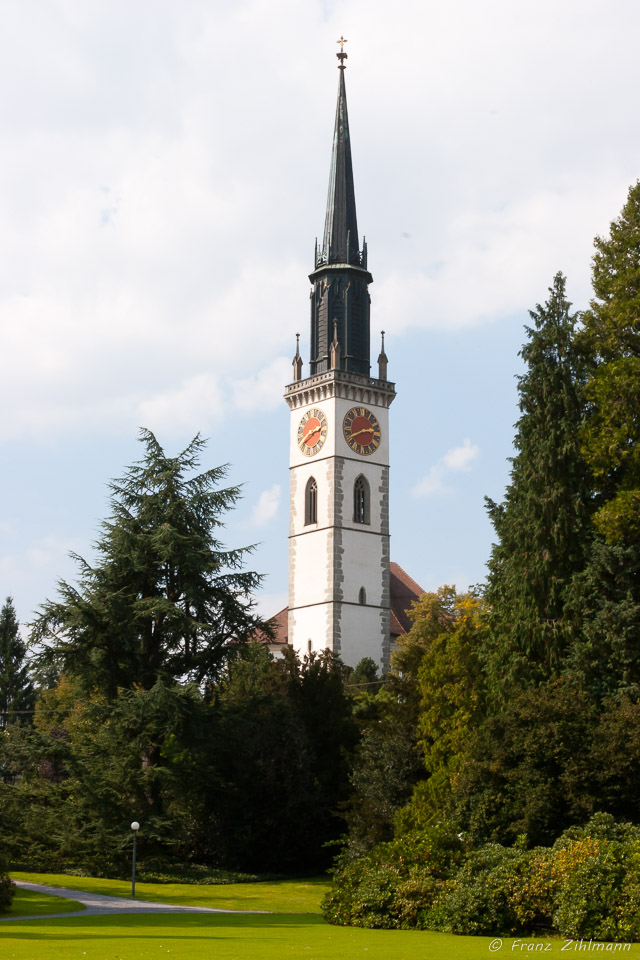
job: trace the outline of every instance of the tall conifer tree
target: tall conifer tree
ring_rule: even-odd
[[[488,510],[498,538],[491,555],[486,596],[492,608],[490,638],[485,652],[489,675],[497,688],[514,681],[539,682],[557,673],[572,635],[565,616],[566,588],[573,575],[584,566],[586,543],[589,537],[590,495],[588,471],[580,450],[579,430],[582,418],[581,389],[585,372],[575,344],[576,314],[572,314],[565,293],[565,279],[560,272],[555,276],[548,301],[529,313],[534,325],[526,328],[528,339],[521,351],[527,369],[518,382],[520,412],[510,478],[503,504],[487,499]]]
[[[0,612],[0,728],[19,716],[15,711],[29,710],[33,707],[34,692],[26,661],[26,645],[21,639],[18,622],[12,598],[8,596]]]
[[[148,691],[158,682],[171,684],[177,680],[205,683],[216,679],[227,655],[230,642],[242,641],[260,622],[252,610],[251,594],[262,578],[242,569],[248,549],[224,550],[216,535],[225,513],[240,497],[238,487],[219,488],[226,466],[197,473],[204,441],[197,436],[176,458],[168,457],[152,433],[145,430],[140,434],[145,450],[142,460],[128,468],[123,478],[111,483],[111,517],[103,523],[94,566],[76,556],[80,569],[79,586],[59,582],[60,600],[45,603],[34,629],[34,640],[47,645],[40,659],[79,679],[89,690],[96,689],[111,698],[121,689],[141,688]]]
[[[579,342],[591,367],[585,389],[586,415],[582,431],[583,453],[593,473],[597,509],[593,520],[598,533],[585,570],[577,577],[572,592],[573,616],[580,629],[580,639],[572,651],[572,665],[596,695],[603,696],[621,689],[640,696],[640,181],[631,188],[619,218],[612,222],[608,237],[595,239],[596,253],[593,260],[593,287],[595,296],[586,314]]]
[[[595,524],[608,542],[614,544],[637,544],[640,540],[640,180],[629,192],[628,198],[619,218],[612,222],[609,237],[595,239],[596,253],[593,260],[593,285],[595,296],[584,318],[583,344],[594,366],[586,386],[589,414],[584,427],[584,453],[592,469],[599,494],[603,500],[595,516]]]

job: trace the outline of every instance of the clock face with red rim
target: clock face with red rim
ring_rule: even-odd
[[[301,452],[307,456],[312,456],[318,452],[322,447],[326,439],[328,429],[326,416],[319,408],[312,408],[303,415],[298,428],[297,441]]]
[[[381,427],[375,415],[365,407],[353,407],[345,416],[343,424],[343,434],[348,445],[357,454],[367,456],[373,453],[379,447],[381,439]]]

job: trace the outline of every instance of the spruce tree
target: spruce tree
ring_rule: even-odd
[[[598,697],[622,690],[640,697],[640,181],[632,187],[619,218],[612,223],[608,237],[595,239],[596,253],[593,260],[593,287],[595,296],[585,316],[579,343],[589,364],[589,376],[585,386],[586,414],[582,431],[582,452],[592,472],[597,507],[593,520],[597,533],[585,570],[574,582],[571,600],[573,617],[579,628],[579,639],[572,651],[572,667]]]
[[[504,502],[498,504],[487,498],[488,511],[498,538],[491,555],[486,597],[491,607],[491,627],[484,651],[490,682],[498,689],[507,690],[509,682],[539,682],[557,673],[573,634],[565,611],[567,586],[575,573],[583,568],[590,529],[591,497],[588,470],[581,453],[579,430],[582,418],[581,392],[585,367],[576,347],[575,332],[577,318],[565,296],[565,279],[560,272],[555,276],[548,301],[529,313],[534,324],[526,329],[528,339],[520,353],[527,367],[518,384],[520,414],[514,443],[517,452],[512,461],[511,475]]]
[[[33,708],[34,692],[26,660],[26,645],[21,639],[18,622],[12,598],[8,596],[0,612],[0,728],[4,728],[8,722],[21,717],[14,711],[27,711]]]
[[[111,698],[121,689],[152,689],[156,683],[192,682],[203,684],[216,680],[232,644],[243,641],[260,622],[252,610],[251,594],[262,578],[242,568],[249,549],[225,550],[216,535],[226,511],[238,501],[239,487],[218,487],[228,468],[220,467],[197,473],[205,441],[198,436],[175,458],[168,457],[152,433],[143,429],[140,437],[145,449],[143,459],[128,468],[122,479],[111,482],[111,517],[102,524],[102,534],[96,545],[97,561],[92,565],[76,555],[80,571],[78,586],[60,581],[58,601],[46,601],[34,626],[33,640],[45,646],[39,660],[81,680],[87,690],[97,690]]]

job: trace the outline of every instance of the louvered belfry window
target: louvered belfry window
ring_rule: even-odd
[[[359,475],[354,484],[354,522],[365,524],[370,524],[370,503],[369,484],[363,475]]]

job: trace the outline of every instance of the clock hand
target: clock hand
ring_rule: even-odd
[[[354,439],[354,438],[359,436],[364,433],[369,433],[373,434],[374,433],[374,429],[375,428],[372,427],[368,428],[364,428],[360,430],[355,433],[350,434],[350,439]]]
[[[318,426],[311,430],[305,435],[303,437],[303,442],[308,444],[308,439],[316,433],[321,430],[321,425],[318,425]]]

